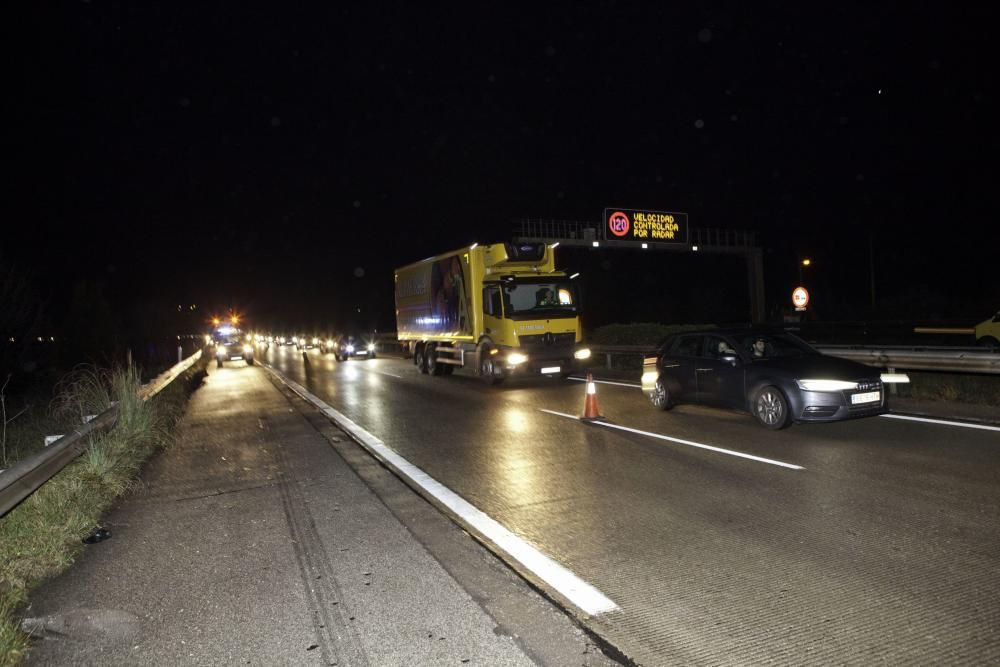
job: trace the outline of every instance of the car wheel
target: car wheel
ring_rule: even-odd
[[[653,388],[650,393],[650,399],[653,406],[661,410],[668,410],[673,407],[668,390],[662,378],[658,378],[655,383]]]
[[[425,346],[418,346],[414,354],[414,363],[421,373],[426,374],[428,373],[428,369],[426,357]]]
[[[251,366],[254,365],[255,362],[253,357],[252,356],[247,358],[246,363]]]
[[[375,352],[371,352],[369,355],[369,358],[373,359],[377,357],[376,353]]]
[[[490,353],[492,347],[485,345],[480,347],[479,358],[479,374],[482,380],[490,385],[496,385],[501,383],[504,378],[501,371],[494,362],[493,357]]]
[[[788,425],[790,418],[788,404],[782,392],[776,386],[766,386],[758,391],[753,400],[753,414],[761,425],[772,430],[779,430]]]
[[[217,358],[217,368],[222,368],[223,364],[223,361],[220,359],[222,358]]]

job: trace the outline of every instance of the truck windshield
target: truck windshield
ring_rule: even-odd
[[[511,318],[573,316],[577,313],[578,301],[574,286],[567,282],[514,281],[503,284],[505,300],[505,314]]]

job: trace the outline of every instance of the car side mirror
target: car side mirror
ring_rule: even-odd
[[[721,360],[735,367],[739,365],[740,361],[738,356],[730,354],[725,354],[721,356]]]

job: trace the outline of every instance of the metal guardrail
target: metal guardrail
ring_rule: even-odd
[[[29,496],[86,450],[90,435],[113,427],[119,415],[119,405],[114,405],[86,424],[61,438],[37,454],[18,462],[9,469],[0,473],[0,518]],[[147,401],[161,391],[182,373],[192,366],[203,355],[201,349],[138,389],[141,400]]]
[[[961,373],[1000,374],[1000,352],[985,351],[981,348],[875,346],[871,347],[840,345],[813,346],[822,353],[855,361],[873,367],[902,370],[925,370]],[[592,353],[607,356],[607,367],[611,369],[612,357],[616,355],[642,355],[652,351],[652,346],[606,345],[591,345]]]

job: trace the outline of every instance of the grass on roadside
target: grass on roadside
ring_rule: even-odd
[[[955,374],[934,372],[906,371],[910,379],[910,383],[898,385],[899,397],[935,401],[942,401],[984,405],[1000,406],[1000,375]]]
[[[28,638],[19,630],[19,612],[34,587],[68,567],[83,549],[82,538],[99,523],[101,516],[116,499],[134,486],[142,465],[153,453],[171,442],[171,429],[181,413],[189,393],[200,381],[207,360],[202,360],[146,404],[138,398],[137,391],[141,383],[138,371],[133,367],[106,372],[89,368],[72,373],[61,385],[60,391],[51,408],[56,420],[70,419],[79,424],[83,415],[99,413],[114,400],[119,402],[120,415],[114,428],[92,438],[86,452],[0,520],[0,667],[19,664],[29,646]]]

